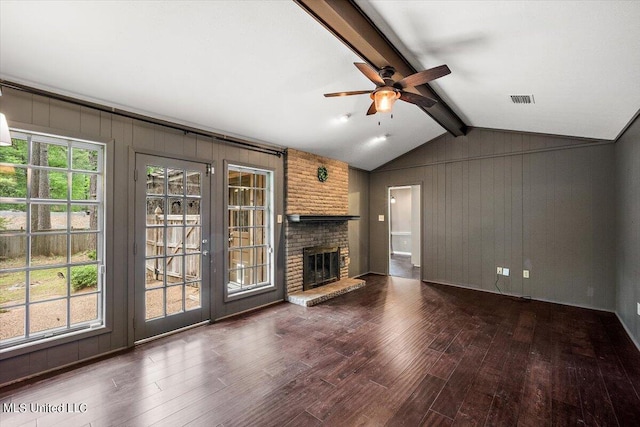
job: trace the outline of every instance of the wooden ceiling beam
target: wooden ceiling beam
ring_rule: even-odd
[[[395,81],[418,71],[407,60],[391,43],[356,4],[353,0],[293,0],[353,51],[357,55],[376,69],[380,69],[386,66],[392,66],[396,69]],[[467,126],[460,118],[428,85],[428,83],[415,88],[422,95],[437,100],[437,104],[430,108],[419,107],[450,133],[455,136],[460,136],[466,134]]]

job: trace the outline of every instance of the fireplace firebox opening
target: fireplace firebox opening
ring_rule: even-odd
[[[336,281],[340,280],[340,247],[315,246],[303,249],[303,290],[307,290],[327,284]]]

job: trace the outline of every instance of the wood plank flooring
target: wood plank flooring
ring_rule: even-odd
[[[640,424],[640,354],[611,313],[512,298],[399,278],[368,275],[366,287],[311,308],[284,303],[222,322],[198,328],[138,346],[134,350],[43,379],[0,389],[0,403],[87,404],[85,413],[0,413],[1,427],[22,425],[53,426],[323,426],[482,426],[572,426],[634,426]]]
[[[389,275],[395,277],[410,278],[420,280],[420,267],[414,267],[411,261],[411,255],[407,255],[391,254],[389,260]]]

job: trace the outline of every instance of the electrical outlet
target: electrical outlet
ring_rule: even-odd
[[[523,278],[529,278],[529,270],[523,270]]]
[[[503,273],[503,268],[501,267],[497,267],[497,273],[498,275],[502,275]]]
[[[505,276],[509,276],[510,271],[509,268],[503,268],[503,275]]]

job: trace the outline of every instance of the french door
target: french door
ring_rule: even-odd
[[[210,205],[210,185],[209,165],[205,164],[142,154],[135,154],[135,250],[134,317],[135,341],[168,332],[209,319],[210,313]]]

